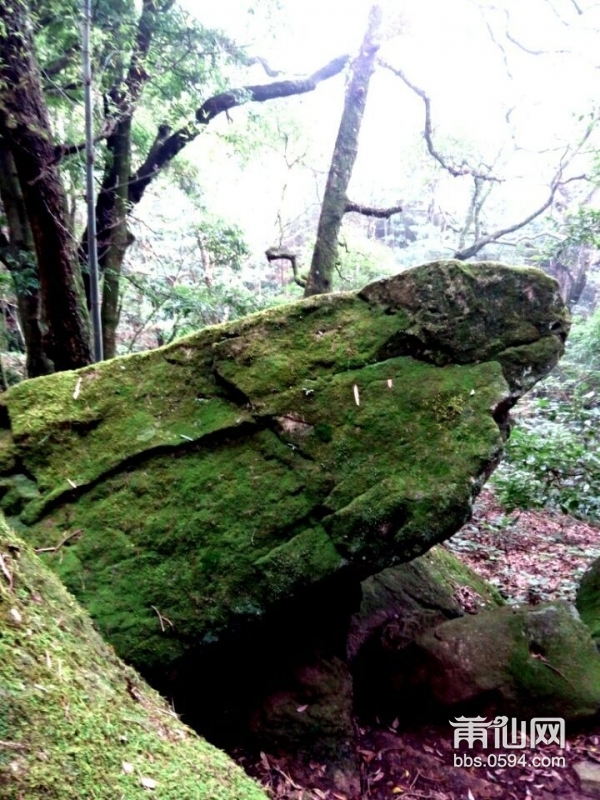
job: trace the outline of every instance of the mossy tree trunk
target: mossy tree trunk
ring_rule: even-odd
[[[358,140],[366,103],[370,81],[374,69],[376,56],[380,46],[379,39],[382,20],[382,11],[379,5],[373,5],[370,10],[367,28],[359,53],[352,63],[342,116],[333,154],[319,219],[317,238],[305,291],[305,296],[330,292],[332,288],[332,279],[338,255],[338,238],[342,220],[348,204],[347,190],[358,151]]]
[[[113,358],[116,354],[116,333],[119,320],[120,308],[119,304],[121,272],[124,258],[129,242],[127,219],[129,207],[128,198],[131,144],[131,116],[126,116],[118,124],[115,132],[107,142],[108,150],[112,157],[109,161],[102,190],[111,192],[109,198],[112,221],[112,225],[103,227],[101,232],[99,265],[104,275],[101,314],[104,359]]]
[[[92,362],[88,319],[76,250],[68,224],[67,204],[58,170],[47,108],[43,99],[40,72],[33,55],[32,26],[23,0],[4,0],[0,8],[0,133],[12,155],[31,229],[39,274],[41,296],[50,335],[47,352],[58,371],[84,366]]]
[[[17,301],[20,322],[27,353],[26,372],[28,377],[35,377],[53,372],[53,365],[45,353],[42,327],[40,293],[34,242],[25,207],[14,160],[5,140],[0,137],[0,198],[6,214],[9,238],[0,242],[0,258],[11,274]]]

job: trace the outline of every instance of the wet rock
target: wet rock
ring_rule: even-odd
[[[161,349],[22,383],[6,392],[0,419],[11,426],[0,442],[11,451],[9,474],[22,474],[35,484],[26,494],[9,491],[9,510],[35,547],[61,546],[60,556],[47,561],[90,612],[103,633],[129,662],[143,669],[170,669],[182,655],[262,618],[284,601],[345,576],[357,582],[391,564],[411,560],[456,531],[469,516],[472,498],[501,456],[509,407],[526,388],[549,371],[561,354],[569,320],[554,281],[537,270],[450,261],[421,266],[352,294],[322,296],[207,329]]]

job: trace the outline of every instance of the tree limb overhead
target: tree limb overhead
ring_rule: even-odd
[[[262,85],[250,85],[215,95],[207,100],[197,109],[195,121],[176,131],[163,142],[161,146],[150,153],[144,162],[131,178],[129,199],[133,203],[139,202],[145,190],[157,173],[169,163],[184,147],[198,136],[201,130],[199,126],[208,124],[219,114],[249,102],[264,102],[270,100],[314,91],[321,82],[337,75],[344,69],[349,60],[349,55],[343,55],[334,59],[308,77],[294,80],[277,81]]]
[[[450,163],[436,148],[433,141],[433,130],[431,110],[431,101],[426,92],[418,87],[409,80],[402,70],[394,67],[383,61],[378,62],[398,77],[416,94],[422,99],[425,107],[425,125],[423,134],[428,151],[433,158],[439,163],[441,167],[454,177],[469,175],[485,181],[501,182],[501,180],[488,172],[482,172],[475,169],[464,163],[458,165]]]

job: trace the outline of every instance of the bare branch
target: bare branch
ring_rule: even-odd
[[[248,61],[249,66],[256,64],[260,64],[263,68],[265,72],[269,77],[273,78],[277,77],[282,74],[281,70],[277,70],[271,67],[268,62],[265,58],[258,56],[250,57]]]
[[[293,275],[295,283],[305,289],[306,283],[306,279],[301,277],[298,273],[297,255],[289,251],[284,250],[280,248],[270,248],[264,253],[269,263],[278,260],[285,260],[289,261],[292,267]]]
[[[158,173],[163,168],[189,143],[198,136],[203,125],[207,125],[219,114],[249,102],[261,102],[314,91],[320,83],[340,73],[349,61],[348,54],[336,58],[308,77],[295,80],[278,81],[268,84],[247,86],[219,94],[206,100],[196,112],[196,120],[175,132],[163,141],[162,145],[147,156],[144,162],[131,178],[129,198],[132,203],[138,203],[146,188]]]
[[[367,206],[349,201],[345,205],[345,213],[354,212],[358,213],[364,216],[387,219],[394,215],[403,211],[403,206],[399,205],[387,208],[380,208]]]
[[[416,94],[422,99],[425,107],[425,118],[424,137],[429,153],[440,165],[444,169],[454,177],[464,176],[469,175],[482,180],[487,181],[502,182],[500,179],[488,173],[483,173],[469,166],[464,162],[460,165],[451,164],[440,153],[436,148],[433,142],[433,134],[431,110],[431,101],[426,92],[418,87],[410,81],[401,69],[396,68],[385,62],[380,60],[380,64],[389,70],[398,77]]]
[[[505,34],[507,39],[521,50],[526,53],[530,55],[537,56],[547,54],[568,54],[571,52],[568,50],[534,50],[525,46],[520,42],[516,39],[515,39],[507,28]]]
[[[550,207],[559,188],[571,182],[586,179],[587,175],[578,175],[564,181],[556,180],[552,183],[550,193],[546,201],[538,208],[522,220],[507,227],[499,229],[492,233],[482,237],[470,246],[454,253],[453,258],[460,260],[466,260],[474,256],[487,245],[492,243],[511,233],[524,227],[538,217]]]
[[[459,250],[454,254],[454,258],[461,260],[466,260],[473,257],[488,244],[492,243],[511,233],[524,227],[542,214],[552,205],[557,191],[572,182],[589,179],[586,174],[579,175],[563,180],[563,175],[568,166],[581,151],[593,131],[597,121],[593,116],[579,142],[573,149],[567,148],[560,160],[558,168],[550,185],[550,192],[546,201],[538,208],[522,220],[510,226],[503,228],[479,238],[470,246]]]

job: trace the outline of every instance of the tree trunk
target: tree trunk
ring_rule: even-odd
[[[58,371],[84,366],[92,362],[88,317],[83,296],[83,289],[76,251],[67,223],[67,205],[56,161],[47,109],[43,99],[39,68],[33,57],[32,25],[26,14],[22,0],[3,0],[0,11],[0,131],[12,153],[34,242],[40,279],[41,295],[50,336],[48,353]]]
[[[339,232],[348,201],[347,190],[358,151],[358,139],[365,108],[369,85],[379,47],[379,35],[382,19],[382,11],[378,5],[373,5],[370,11],[367,29],[358,55],[352,63],[342,116],[333,154],[319,219],[317,238],[305,291],[305,296],[331,292],[333,272],[337,261]]]
[[[0,196],[6,215],[9,233],[9,240],[1,257],[11,274],[17,300],[20,321],[27,353],[26,370],[27,377],[35,377],[53,372],[53,365],[46,355],[44,349],[44,341],[41,323],[41,311],[39,284],[33,236],[28,220],[14,161],[4,139],[0,137]]]
[[[108,191],[110,195],[111,214],[103,228],[101,241],[99,247],[99,265],[103,274],[102,317],[103,349],[105,359],[116,356],[116,332],[119,320],[119,294],[122,266],[128,243],[128,230],[127,225],[131,143],[131,119],[128,115],[118,123],[115,133],[108,139],[109,163],[103,184],[102,192]]]

